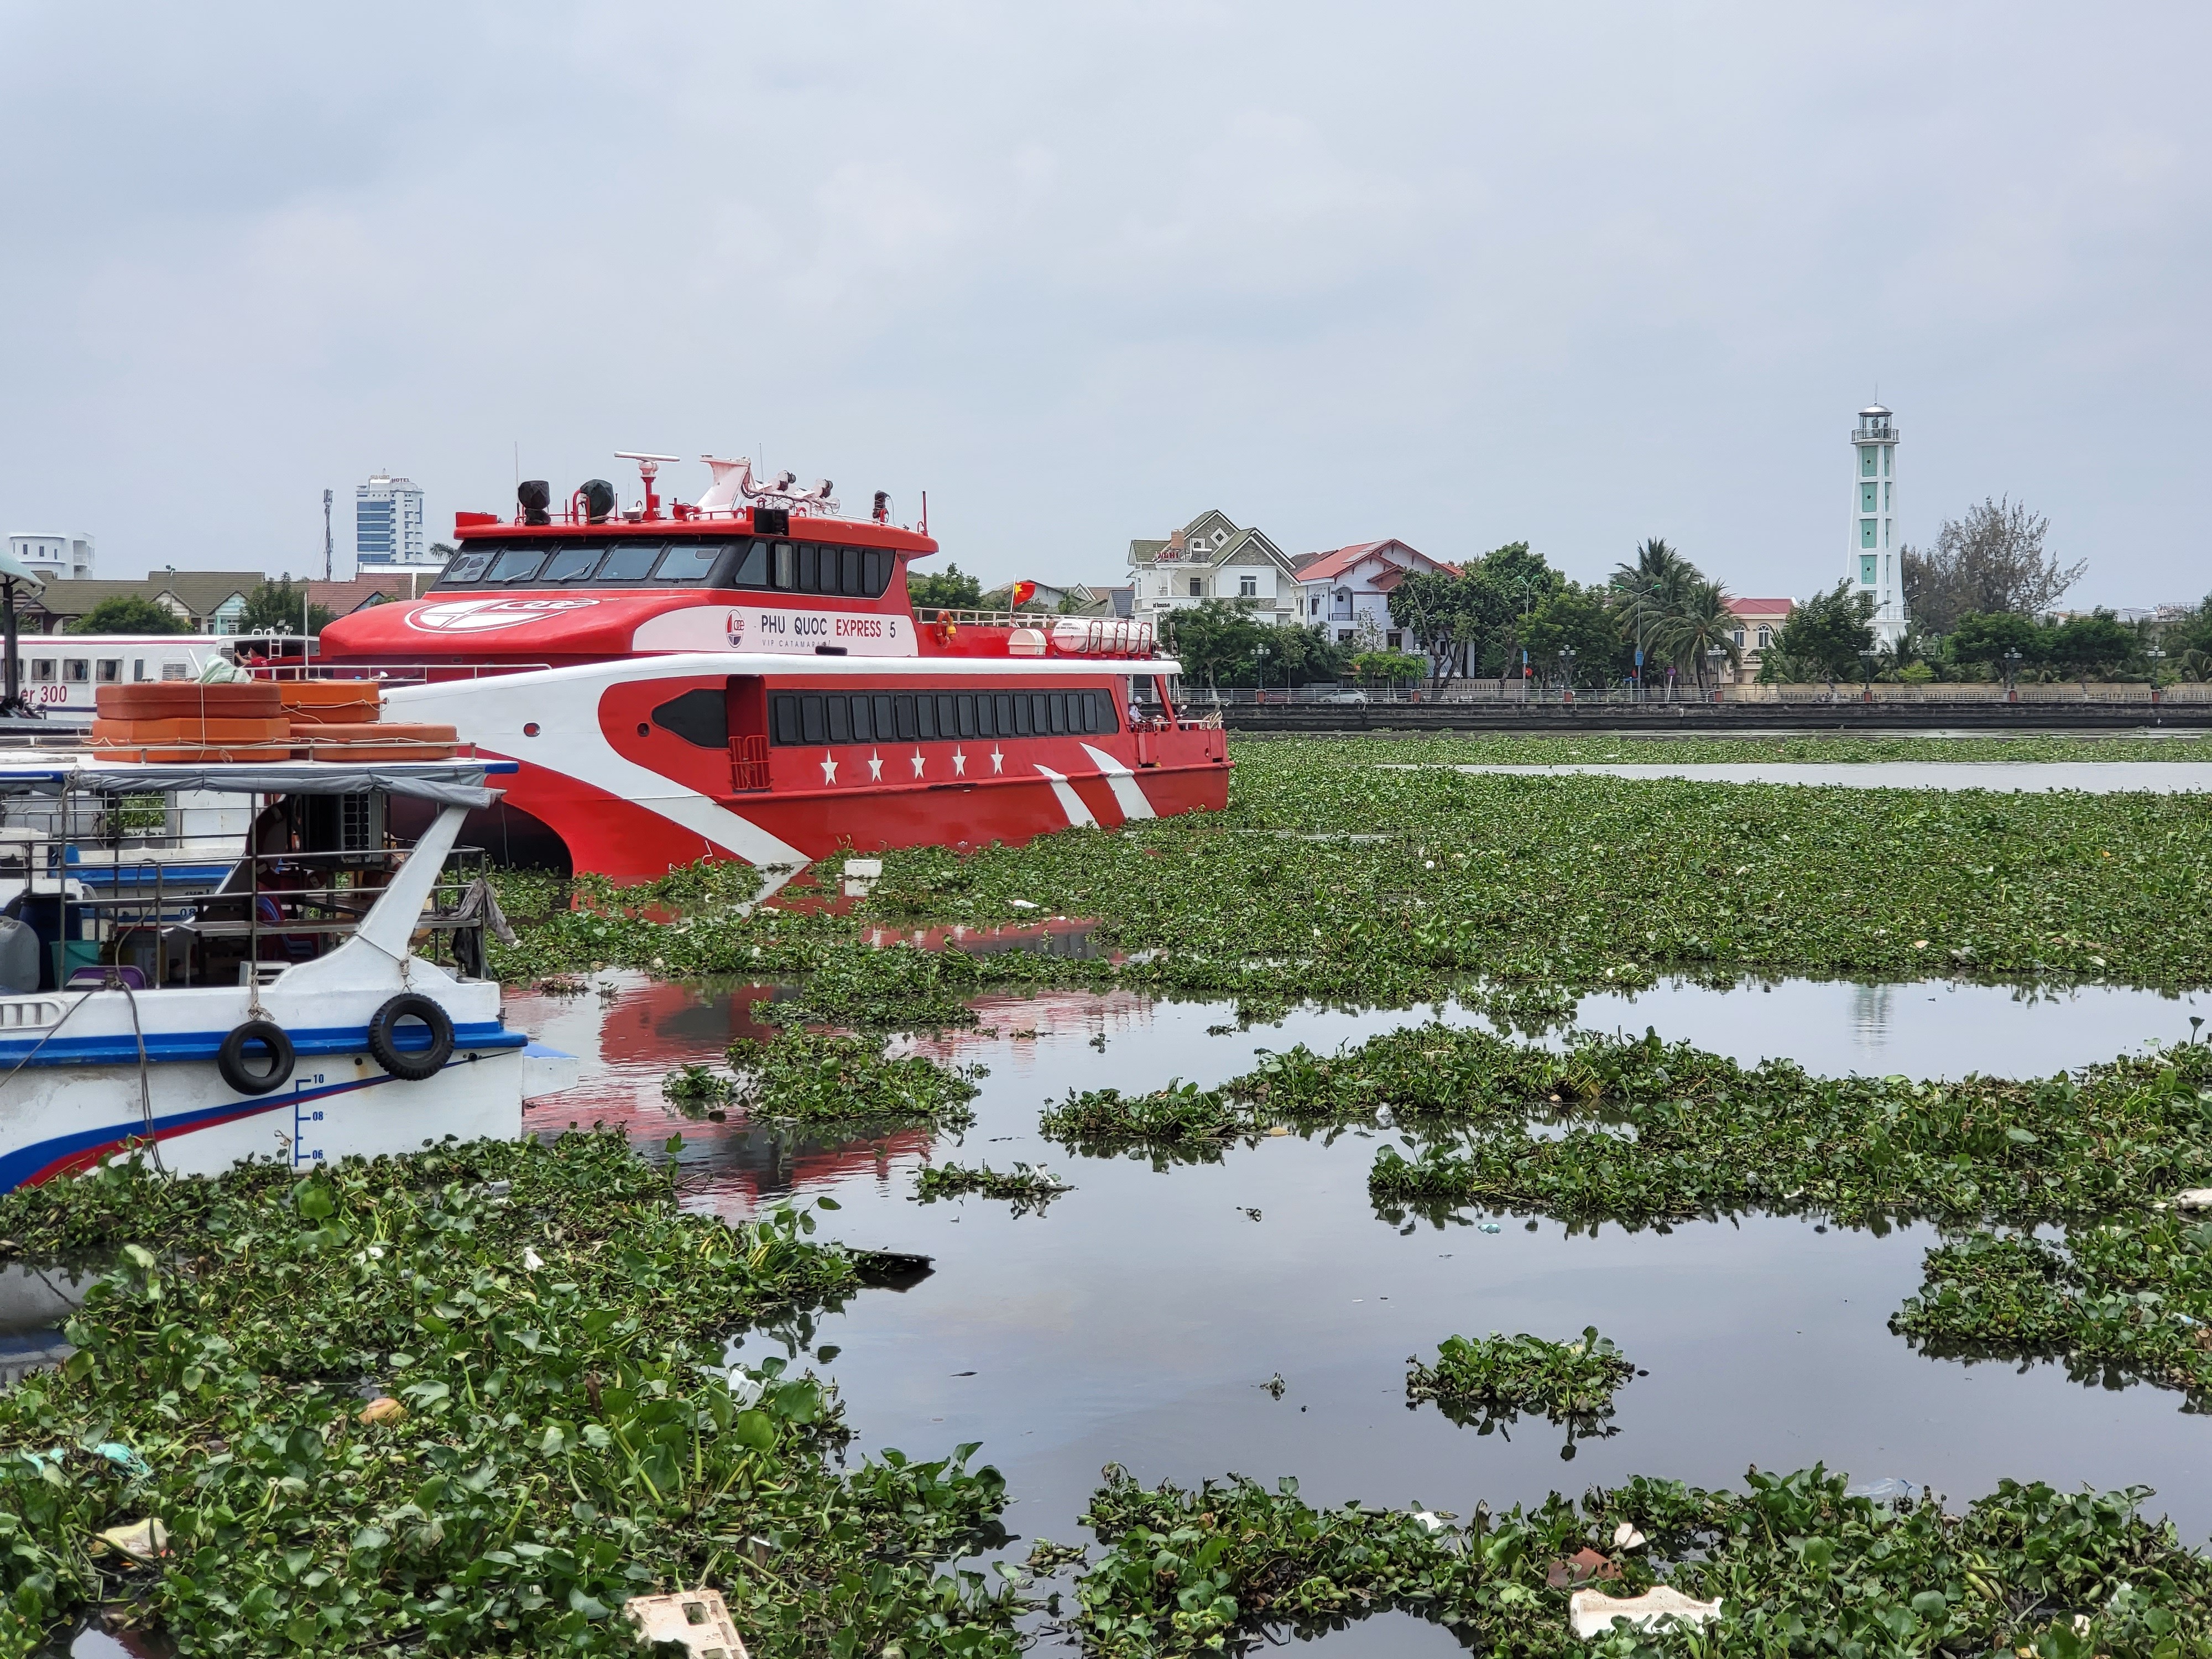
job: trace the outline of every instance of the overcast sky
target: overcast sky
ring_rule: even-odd
[[[1217,507],[1295,553],[1392,534],[1447,559],[1523,538],[1572,575],[1599,578],[1644,535],[1664,535],[1742,593],[1804,595],[1845,574],[1852,501],[1847,428],[1876,395],[1898,413],[1901,528],[1917,544],[1973,500],[2009,493],[2050,516],[2053,546],[2092,562],[2076,600],[2138,605],[2204,594],[2212,172],[2212,9],[2193,5],[1909,4],[1027,4],[161,6],[1,3],[0,521],[95,534],[102,574],[174,564],[301,571],[320,564],[322,489],[336,488],[341,571],[349,561],[352,486],[386,467],[426,487],[434,538],[457,508],[510,509],[514,476],[635,482],[616,449],[745,454],[836,482],[855,515],[878,487],[911,519],[924,489],[946,556],[983,574],[1120,580],[1127,545]],[[695,462],[669,471],[686,496],[708,483]]]

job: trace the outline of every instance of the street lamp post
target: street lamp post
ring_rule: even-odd
[[[2017,702],[2016,677],[2018,667],[2023,658],[2017,647],[2010,647],[2003,654],[2006,676],[2007,700],[2008,703]]]
[[[1562,647],[1559,653],[1563,678],[1562,698],[1563,706],[1571,704],[1573,700],[1571,678],[1576,653],[1571,647]]]
[[[1863,665],[1864,689],[1863,694],[1863,702],[1870,704],[1872,701],[1871,683],[1875,663],[1878,655],[1877,651],[1869,648],[1860,650],[1857,653]]]
[[[1713,702],[1717,704],[1723,702],[1721,674],[1722,665],[1727,655],[1726,647],[1716,645],[1707,647],[1706,655],[1711,666],[1713,681]]]

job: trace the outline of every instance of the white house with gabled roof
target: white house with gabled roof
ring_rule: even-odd
[[[1218,510],[1209,510],[1164,540],[1133,539],[1129,545],[1128,562],[1135,615],[1145,618],[1215,600],[1243,605],[1258,619],[1282,626],[1298,622],[1302,601],[1293,561],[1257,528],[1240,527]]]
[[[1389,594],[1410,574],[1432,573],[1458,575],[1458,567],[1431,558],[1399,539],[1388,538],[1304,556],[1296,562],[1301,599],[1298,623],[1322,626],[1332,641],[1346,645],[1370,640],[1389,649],[1419,650],[1411,633],[1390,618]]]

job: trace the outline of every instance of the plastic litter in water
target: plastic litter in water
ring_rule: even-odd
[[[624,1612],[643,1642],[676,1644],[695,1659],[747,1659],[747,1652],[735,1629],[722,1595],[717,1591],[705,1589],[664,1595],[635,1597],[624,1603]]]
[[[1484,1223],[1480,1224],[1479,1231],[1484,1233],[1493,1235],[1498,1234],[1503,1231],[1499,1224],[1492,1223]]]
[[[1648,1630],[1668,1620],[1678,1620],[1688,1625],[1700,1626],[1721,1614],[1723,1604],[1719,1601],[1700,1601],[1662,1584],[1634,1598],[1613,1598],[1600,1591],[1586,1589],[1575,1592],[1570,1598],[1570,1620],[1576,1635],[1585,1641],[1611,1631],[1615,1620],[1625,1620],[1635,1628]]]

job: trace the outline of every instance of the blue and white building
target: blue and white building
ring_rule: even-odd
[[[1872,623],[1878,647],[1892,647],[1906,633],[1907,616],[1902,593],[1901,544],[1895,531],[1895,472],[1899,436],[1890,410],[1876,404],[1863,410],[1850,439],[1854,451],[1853,509],[1851,513],[1847,574],[1855,591],[1869,594],[1874,601]]]
[[[424,532],[423,491],[407,479],[380,473],[356,487],[356,568],[371,572],[397,566],[421,566],[430,562]]]

